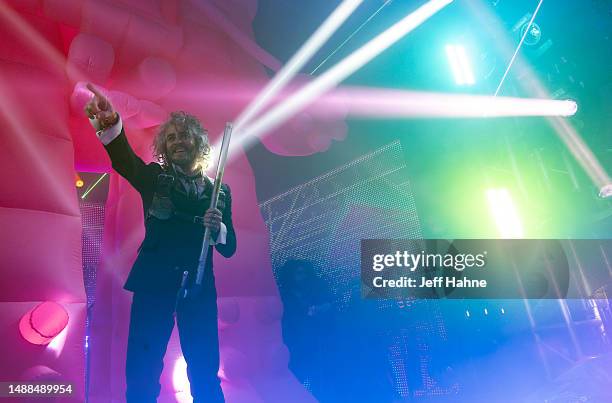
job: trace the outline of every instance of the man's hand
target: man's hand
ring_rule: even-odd
[[[109,100],[90,83],[88,83],[87,87],[95,96],[89,101],[85,107],[85,112],[90,119],[97,119],[102,130],[115,125],[118,121],[119,116],[114,110]]]
[[[222,214],[220,210],[211,208],[206,211],[204,218],[204,226],[210,229],[214,240],[218,234],[220,230],[220,226],[222,219]]]

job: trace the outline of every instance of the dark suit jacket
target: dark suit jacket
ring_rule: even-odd
[[[178,291],[183,271],[190,271],[190,284],[194,279],[203,240],[204,230],[203,225],[173,218],[162,220],[147,214],[152,202],[158,177],[164,171],[161,165],[154,163],[145,164],[133,151],[123,130],[120,135],[105,147],[111,159],[112,167],[132,185],[141,195],[145,217],[145,237],[139,249],[138,256],[123,288],[132,291],[139,291],[171,293]],[[222,221],[227,229],[226,243],[214,245],[218,252],[226,258],[232,257],[236,249],[236,236],[232,222],[231,206],[232,202],[230,188],[223,183],[222,189],[225,193],[225,204]],[[205,199],[196,202],[188,199],[175,192],[172,197],[175,206],[185,213],[201,217],[209,207],[212,186],[209,186]],[[208,265],[205,272],[204,288],[211,293],[215,292],[212,268],[212,246],[208,252]]]

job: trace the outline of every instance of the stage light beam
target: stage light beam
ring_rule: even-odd
[[[578,110],[575,101],[569,100],[537,99],[449,93],[437,93],[366,87],[345,87],[337,89],[321,98],[308,112],[315,117],[319,114],[327,118],[336,116],[341,117],[347,116],[367,118],[481,118],[535,116],[572,116]]]
[[[264,108],[269,102],[300,70],[312,57],[330,37],[354,11],[364,0],[344,0],[333,12],[283,67],[257,96],[234,121],[234,130],[236,133]]]
[[[495,42],[502,53],[510,56],[510,62],[507,67],[503,77],[508,75],[509,70],[513,67],[517,70],[516,76],[521,78],[517,82],[522,88],[538,98],[550,98],[549,92],[528,63],[519,54],[520,46],[515,49],[507,34],[502,28],[504,24],[496,14],[481,0],[471,0],[464,2],[478,19],[482,26],[488,29],[491,35],[499,39]],[[599,191],[602,197],[607,197],[608,191],[612,186],[612,180],[605,169],[579,134],[568,121],[560,117],[549,117],[547,120],[558,136],[566,145],[568,149],[590,178]],[[532,17],[532,23],[543,1],[539,1],[538,5]],[[495,94],[497,95],[503,83],[502,79]]]
[[[455,47],[454,45],[447,45],[445,48],[450,67],[456,84],[461,85],[465,84],[463,74],[459,65],[458,59]]]
[[[457,85],[473,85],[475,82],[474,75],[464,47],[460,45],[448,44],[445,48],[453,76]]]
[[[332,67],[326,72],[305,86],[300,90],[241,131],[237,132],[232,147],[247,146],[254,141],[255,137],[261,136],[282,124],[323,94],[335,86],[403,37],[416,28],[454,0],[431,0],[386,30],[344,59]]]
[[[72,65],[68,64],[65,56],[50,43],[39,31],[34,28],[16,11],[2,1],[0,1],[0,20],[7,26],[11,27],[12,30],[19,33],[21,37],[25,39],[30,47],[45,57],[49,61],[48,65],[54,68],[57,73],[65,74],[65,68],[71,69],[71,73],[74,72],[75,76],[78,80],[85,80],[82,74],[79,70],[75,70]]]
[[[345,45],[366,25],[384,9],[392,0],[385,0],[383,4],[377,9],[360,25],[342,42],[325,58],[311,71],[310,75],[313,75],[332,57]]]
[[[502,238],[507,239],[519,239],[524,237],[523,227],[517,210],[507,189],[503,188],[499,189],[490,189],[486,190],[486,196],[490,211],[496,224],[498,231]]]
[[[461,70],[462,71],[465,83],[472,86],[475,82],[474,75],[464,46],[456,45],[455,48]]]
[[[82,200],[84,200],[93,189],[108,175],[108,173],[104,173],[85,191],[81,197]]]
[[[31,161],[31,169],[44,177],[44,181],[54,185],[49,187],[54,199],[60,201],[61,205],[70,210],[73,204],[73,200],[70,193],[63,192],[63,181],[50,171],[46,163],[46,157],[36,144],[29,127],[29,120],[25,117],[24,112],[17,102],[13,102],[14,98],[11,92],[11,88],[0,74],[0,93],[3,95],[0,98],[0,120],[4,121],[6,125],[5,130],[18,143],[14,145],[23,153],[24,160]]]
[[[494,94],[496,96],[498,95],[505,80],[510,70],[513,65],[525,39],[529,32],[530,28],[534,22],[540,8],[544,0],[540,0],[522,36],[516,49],[513,54],[496,90]]]

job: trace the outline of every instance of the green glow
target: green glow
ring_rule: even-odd
[[[485,193],[490,211],[497,226],[498,231],[502,238],[524,238],[524,233],[523,226],[516,207],[508,190],[504,188],[499,189],[487,189]]]

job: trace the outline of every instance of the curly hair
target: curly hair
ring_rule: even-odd
[[[186,131],[195,139],[196,153],[196,160],[204,172],[208,166],[210,161],[210,157],[212,149],[209,143],[208,135],[208,131],[203,128],[199,120],[194,116],[183,111],[177,111],[171,113],[167,121],[160,125],[157,133],[154,139],[152,146],[154,156],[162,166],[167,166],[169,162],[166,145],[166,135],[168,130],[171,125],[175,127],[177,131]]]

